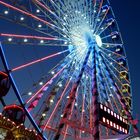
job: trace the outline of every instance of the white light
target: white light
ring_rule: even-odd
[[[63,117],[63,114],[59,115],[62,117]]]
[[[104,105],[104,111],[108,110],[107,109]]]
[[[29,92],[28,95],[32,95],[32,92]]]
[[[79,104],[75,103],[75,107],[76,106]]]
[[[52,104],[54,102],[52,98],[50,101]]]
[[[27,42],[29,40],[25,39],[24,38],[24,42]]]
[[[12,40],[12,38],[8,38],[8,41],[11,42]]]
[[[108,113],[110,114],[110,109],[108,109]]]
[[[110,120],[110,125],[113,126],[112,120],[111,122]]]
[[[56,72],[52,71],[51,74],[54,74]]]
[[[99,35],[95,35],[95,39],[98,46],[101,47],[102,45],[102,41],[100,36]]]
[[[44,117],[47,115],[44,113],[41,115]]]
[[[111,97],[114,95],[110,94],[108,95]]]
[[[44,43],[44,40],[40,40],[40,43]]]
[[[67,96],[67,100],[69,97],[70,96]]]
[[[24,17],[21,17],[20,20],[23,21],[24,19]]]
[[[85,111],[83,108],[82,112],[84,113]]]
[[[111,56],[110,52],[108,55],[109,56]]]
[[[85,131],[82,131],[82,133],[85,133]]]
[[[109,120],[107,118],[107,124],[109,124]]]
[[[100,103],[100,108],[103,109],[103,105],[101,104]]]
[[[4,14],[8,14],[9,13],[6,9],[6,11],[4,11]]]
[[[39,85],[43,85],[43,82],[39,82]]]
[[[103,121],[105,124],[106,120],[103,116]]]
[[[59,86],[60,87],[64,86],[60,83]]]
[[[39,23],[38,28],[41,28],[43,26],[40,24]]]
[[[38,9],[35,11],[38,13],[41,11]]]

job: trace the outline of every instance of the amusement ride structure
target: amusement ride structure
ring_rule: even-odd
[[[0,0],[0,19],[1,23],[0,32],[0,52],[1,60],[0,85],[0,99],[1,103],[0,126],[0,139],[11,140],[17,139],[42,140],[84,140],[89,139],[93,140],[108,139],[112,136],[126,136],[131,133],[138,134],[137,122],[133,119],[132,114],[133,113],[131,84],[128,65],[121,35],[116,19],[109,1],[107,0],[19,0]]]

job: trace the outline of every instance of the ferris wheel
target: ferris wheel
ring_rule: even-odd
[[[118,134],[128,134],[130,130],[131,120],[133,120],[132,115],[132,101],[131,84],[128,65],[123,43],[120,31],[109,1],[105,0],[25,0],[15,1],[17,0],[0,0],[0,19],[1,23],[0,42],[1,58],[5,70],[9,77],[11,88],[8,84],[9,93],[5,93],[1,99],[4,106],[15,104],[22,107],[27,117],[24,118],[26,127],[34,129],[41,135],[43,139],[55,140],[62,139],[80,139],[93,138],[96,140],[101,137]]]

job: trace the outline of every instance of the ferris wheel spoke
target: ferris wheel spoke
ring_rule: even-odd
[[[39,116],[39,118],[38,125],[43,128],[44,127],[44,123],[43,123],[47,116],[49,112],[54,105],[56,100],[57,100],[57,92],[61,91],[61,88],[59,83],[63,81],[62,80],[61,78],[56,82],[58,83],[54,86],[53,87],[48,95],[49,96],[47,96],[43,98],[45,103],[43,109],[42,109],[40,114],[43,114]]]
[[[65,11],[64,13],[63,9],[61,9],[60,4],[59,6],[57,2],[56,4],[53,0],[49,0],[53,6],[54,8],[55,6],[55,10],[59,12],[60,14],[65,15]],[[61,5],[65,7],[67,6]],[[44,3],[45,3],[45,2],[44,1]],[[61,1],[61,3],[62,3],[62,2]]]
[[[100,35],[108,29],[115,21],[113,18],[112,21],[111,20],[108,24],[106,23],[103,27],[103,28],[99,33],[98,31],[98,35]],[[104,26],[105,26],[105,27],[104,28]]]
[[[55,25],[59,23],[63,28],[65,26],[60,22],[64,22],[60,17],[56,15],[57,14],[50,10],[52,9],[49,9],[49,6],[48,8],[46,4],[42,4],[39,0],[33,0],[35,1],[35,5],[36,3],[38,7],[38,4],[41,8],[40,8],[42,11],[42,8],[46,10],[46,11],[50,12],[50,14],[54,16],[59,22],[55,23],[53,19],[49,16],[49,18]],[[45,16],[48,16],[48,13],[47,15],[44,11],[43,14],[44,12]]]
[[[10,19],[10,17],[6,17],[0,16],[0,18],[4,18],[2,19],[6,20],[10,22],[14,22],[12,23],[18,24],[23,27],[27,28],[33,31],[35,31],[44,35],[46,35],[50,37],[54,38],[58,37],[55,35],[55,36],[51,34],[44,31],[42,31],[36,28],[32,27],[32,25],[27,25],[25,22],[23,23],[19,21],[15,21],[13,17],[13,19]]]
[[[106,80],[105,71],[105,69],[103,72],[103,67],[102,69],[101,64],[103,66],[101,62],[101,59],[98,58],[98,70],[99,68],[98,73],[99,77],[98,75],[98,81],[102,86],[101,88],[99,85],[98,89],[100,87],[102,92],[100,93],[104,94],[103,98],[105,99],[103,100],[106,100],[107,103],[108,101],[109,94],[106,87],[110,86],[108,85],[110,84],[105,81]],[[102,101],[102,99],[100,96],[100,101]],[[109,91],[110,93],[110,90]]]
[[[63,65],[65,66],[61,68],[51,79],[47,82],[35,93],[33,95],[30,99],[26,101],[27,105],[30,101],[31,103],[31,100],[37,96],[44,88],[50,84],[53,80],[54,79],[65,69],[67,65]]]
[[[120,113],[119,108],[116,101],[115,102],[116,99],[113,95],[114,91],[112,91],[111,91],[112,84],[109,79],[108,75],[106,74],[105,69],[101,68],[103,70],[101,70],[104,77],[105,83],[107,88],[110,93],[108,97],[111,99],[112,98],[111,102],[112,101],[113,101],[116,108],[119,113]],[[112,110],[114,110],[114,108],[112,105]],[[105,87],[105,89],[106,89],[106,88]],[[112,89],[113,90],[113,87]],[[108,93],[108,92],[107,91],[107,93]],[[114,100],[114,98],[115,98],[115,99]]]
[[[24,39],[33,39],[42,40],[46,40],[49,41],[47,40],[60,41],[67,41],[67,40],[59,38],[45,37],[38,36],[26,35],[12,34],[10,34],[0,33],[0,36],[4,37],[8,37],[12,38],[12,37]],[[11,41],[12,41],[12,40],[11,39]]]
[[[123,83],[119,80],[117,76],[108,65],[105,61],[106,68],[107,67],[108,68],[111,74],[112,75],[114,75],[110,77],[114,77],[121,85],[122,87],[123,85]],[[122,92],[119,88],[119,87],[116,82],[114,84],[115,86],[116,84],[122,96],[124,96]],[[128,103],[129,104],[127,100],[125,99],[124,99],[126,103]],[[128,91],[129,95],[131,94],[129,93]],[[125,89],[127,90],[126,87]],[[113,79],[112,80],[113,82]],[[117,94],[117,93],[116,92],[116,94]],[[129,107],[130,107],[130,106],[129,105]]]
[[[55,110],[56,110],[56,106],[55,104],[55,109],[54,108],[53,113],[52,112],[50,117],[49,115],[49,120],[48,119],[46,129],[48,127],[49,121],[50,119],[51,121],[51,119],[53,116],[55,112],[54,111]],[[64,96],[64,93],[66,90],[69,85],[71,80],[73,76],[72,75],[68,82],[68,85],[66,85],[66,89],[64,89],[63,93],[62,93]],[[62,95],[61,96],[58,101],[57,103],[57,105],[59,101],[60,104],[62,97],[63,99]],[[44,113],[43,111],[43,115],[46,114],[46,111],[45,110],[47,109],[43,110],[45,111]],[[49,95],[50,100],[51,99],[51,95]],[[41,121],[43,121],[42,118]],[[43,131],[45,129],[44,127]],[[69,73],[69,75],[68,78],[70,75]],[[57,106],[58,108],[58,104]],[[72,68],[71,67],[71,69],[72,69]],[[71,71],[71,70],[70,69],[70,71]],[[61,77],[62,77],[62,76],[61,75]],[[58,83],[59,83],[59,82],[58,81]],[[53,95],[54,97],[54,94]],[[40,121],[40,123],[41,123],[41,122]]]
[[[32,65],[43,61],[54,57],[69,51],[70,50],[67,50],[60,52],[47,56],[36,60],[22,65],[12,69],[11,71],[13,72],[24,68]]]
[[[109,63],[108,65],[109,61],[104,57],[102,57],[106,60],[105,64],[107,65],[108,69],[110,69],[111,72],[120,84],[123,85],[123,84],[118,77],[110,67]],[[107,64],[107,62],[108,62],[108,63]]]
[[[95,34],[97,34],[105,19],[110,9],[110,7],[108,7],[105,12],[102,19],[101,20],[95,31]]]
[[[118,56],[116,57],[120,57],[125,58],[125,56],[115,52],[116,51],[113,51],[108,48],[103,47],[99,47],[102,51],[106,51],[111,53],[112,54]]]
[[[56,72],[56,71],[60,70],[63,65],[64,63],[65,65],[65,61],[66,63],[69,58],[71,54],[72,56],[72,53],[71,53],[69,54],[62,60],[54,67],[49,71],[47,75],[45,75],[39,79],[36,83],[34,83],[30,89],[29,87],[27,91],[26,89],[25,93],[24,91],[21,96],[23,96],[21,97],[27,96],[27,92],[29,96],[31,94],[32,95],[31,89],[32,91],[34,87],[35,90],[36,89],[38,84],[39,86],[41,81],[42,84],[43,80],[50,78],[48,76],[48,74],[54,75]]]
[[[108,63],[108,65],[110,65],[110,67],[112,67],[119,75],[120,73],[120,72],[113,64],[113,63],[110,64],[110,62],[105,58]],[[130,81],[125,78],[124,79],[129,85],[130,83]],[[119,79],[119,81],[120,81],[120,80]]]
[[[43,129],[44,132],[46,129],[46,128],[50,122],[56,111],[56,110],[58,107],[63,98],[64,95],[67,89],[70,84],[71,80],[71,77],[66,84],[66,85],[60,97],[53,110],[53,111],[49,117],[49,120],[48,118],[47,123],[46,121]]]
[[[125,70],[128,71],[128,69],[122,65],[120,64],[108,54],[107,54],[103,51],[100,49],[101,53],[105,55],[102,56],[107,59],[108,57],[109,59],[110,60]]]
[[[75,102],[75,100],[72,104],[72,106],[69,112],[70,112],[69,116],[67,117],[69,121],[71,119],[74,108]],[[66,126],[65,132],[63,138],[63,140],[65,140],[66,136],[69,126],[67,123]],[[77,90],[76,95],[77,97],[78,92]]]
[[[84,125],[83,121],[84,122],[83,118],[84,119],[85,106],[85,91],[83,95],[82,93],[82,106],[81,117],[80,122],[82,127]],[[80,138],[81,136],[82,131],[80,129]]]
[[[124,44],[112,43],[101,43],[104,45],[109,46],[107,45],[112,46],[122,46]]]
[[[116,108],[120,115],[120,107],[118,105],[115,97],[113,96],[113,93],[116,94],[116,91],[115,90],[113,92],[111,92],[111,89],[113,90],[113,87],[112,86],[115,86],[111,84],[114,84],[114,83],[111,83],[111,81],[113,82],[113,79],[111,79],[111,81],[109,80],[109,77],[111,78],[112,77],[111,75],[109,76],[106,74],[105,69],[103,69],[103,67],[101,69],[102,69],[102,73],[103,73],[105,80],[105,83],[106,83],[107,87],[110,92],[110,95],[108,96],[113,99],[112,100],[113,101]],[[102,62],[102,65],[104,65],[104,63]],[[118,100],[120,100],[117,98]],[[112,110],[114,110],[114,108]],[[109,85],[110,84],[110,86]],[[110,74],[111,74],[111,73]],[[112,88],[111,87],[112,87]],[[110,88],[111,88],[111,89]],[[115,98],[115,99],[114,99]]]
[[[104,0],[102,0],[98,3],[101,3],[99,5],[99,9],[96,10],[99,10],[95,12],[97,12],[97,16],[94,17],[94,23],[95,21],[93,28],[94,33],[97,26],[98,19],[100,15],[101,10],[103,3]]]
[[[35,15],[34,15],[31,13],[25,11],[16,7],[4,2],[0,1],[0,5],[1,4],[9,8],[19,12],[26,15],[27,16],[41,22],[46,25],[48,25],[48,27],[49,27],[53,30],[59,33],[59,32],[63,32],[64,31],[60,28],[54,25],[47,21],[40,18]]]

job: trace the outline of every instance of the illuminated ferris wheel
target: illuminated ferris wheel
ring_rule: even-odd
[[[132,121],[132,101],[131,86],[128,66],[122,38],[112,9],[108,0],[27,0],[0,0],[0,20],[2,24],[0,35],[1,47],[1,58],[7,75],[1,71],[1,81],[8,75],[12,88],[8,85],[6,89],[10,89],[9,93],[5,96],[6,92],[1,97],[1,101],[4,107],[3,115],[10,116],[8,110],[12,104],[16,104],[18,109],[22,107],[22,112],[19,116],[26,114],[26,118],[20,120],[20,123],[24,123],[28,129],[35,129],[43,139],[56,140],[60,139],[65,140],[93,138],[96,140],[112,135],[121,134],[128,134],[130,130],[130,125]],[[137,131],[137,127],[133,124],[134,130]]]

